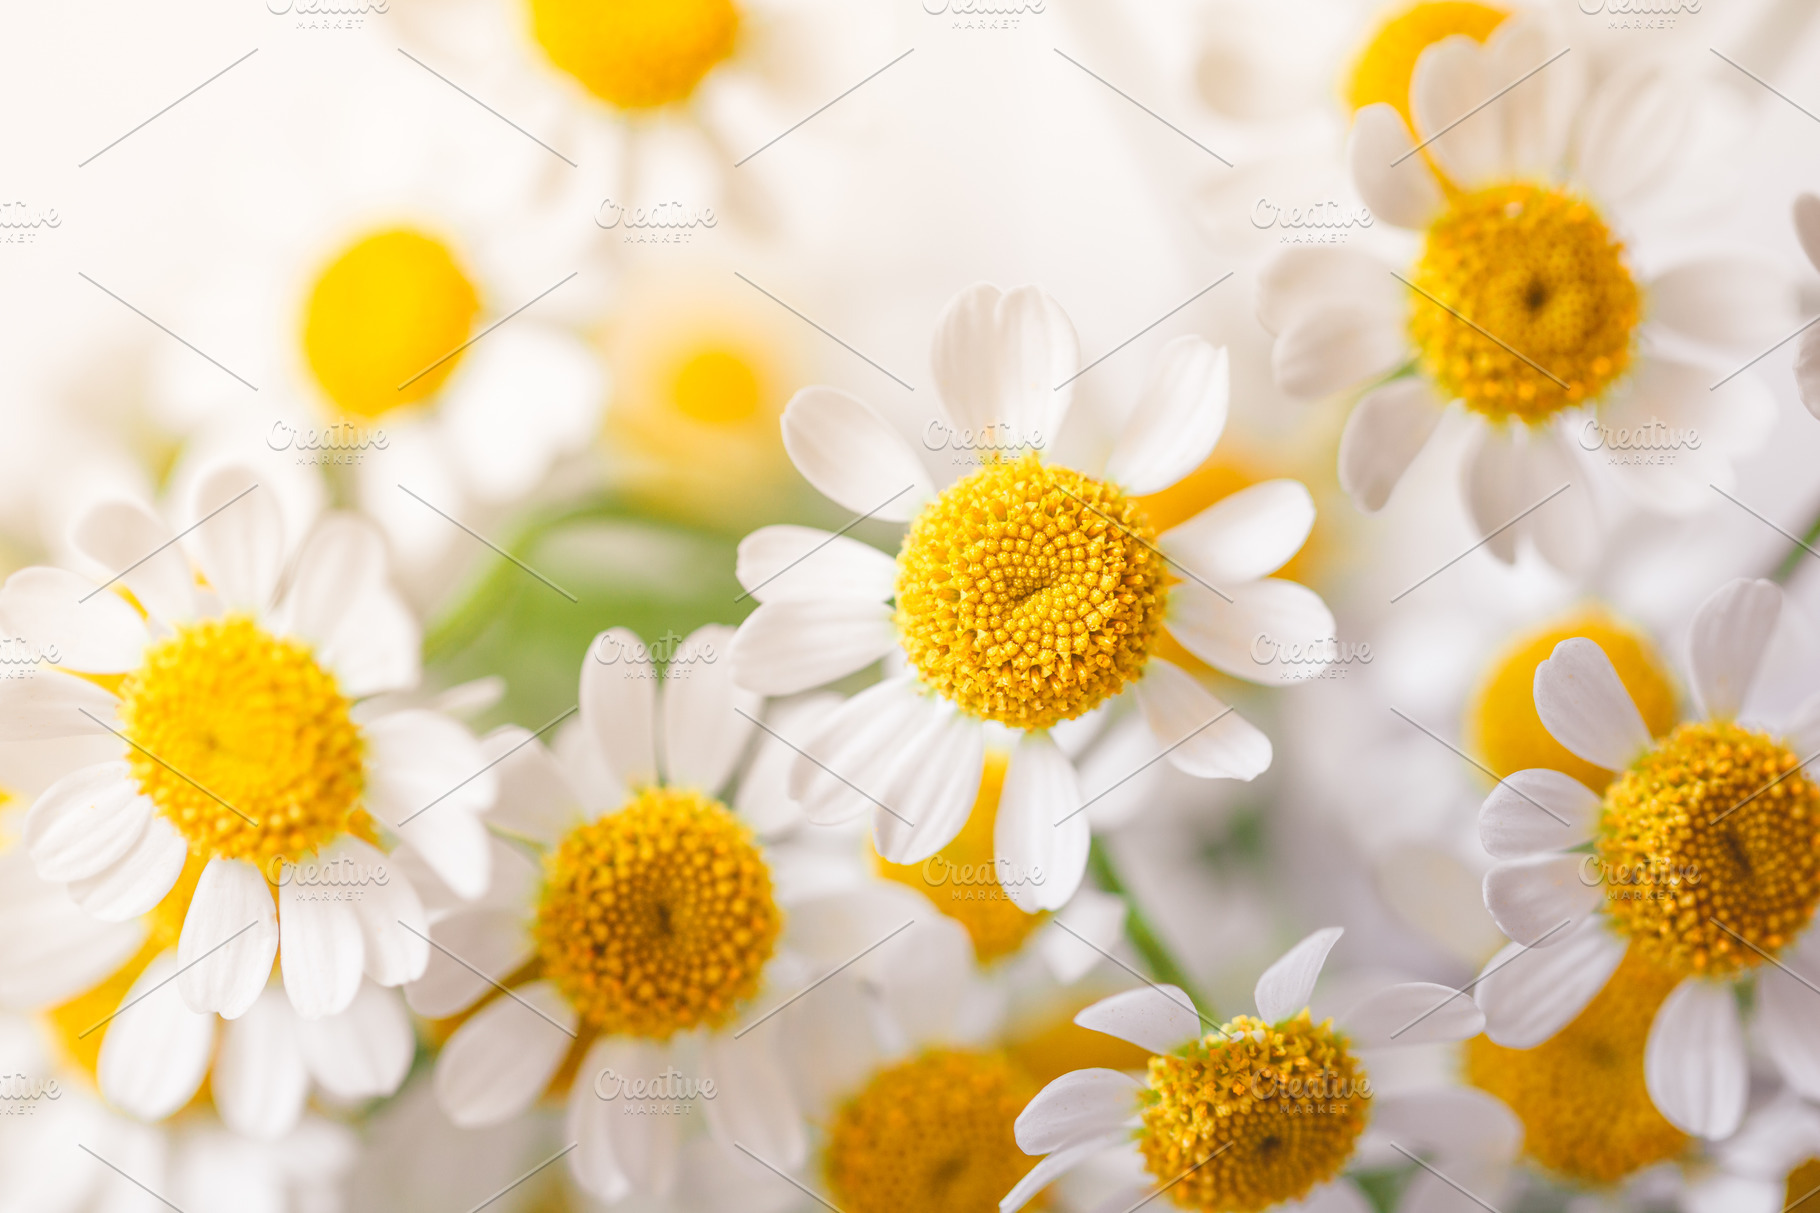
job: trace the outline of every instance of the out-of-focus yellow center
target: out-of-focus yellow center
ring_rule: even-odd
[[[396,228],[364,237],[340,254],[317,278],[306,305],[303,341],[306,358],[315,378],[334,405],[344,413],[371,419],[433,395],[455,370],[480,305],[478,293],[446,244],[421,232]]]
[[[662,1040],[696,1027],[723,1027],[759,989],[763,967],[773,954],[782,926],[782,914],[774,900],[770,871],[749,830],[719,802],[687,789],[649,788],[622,809],[571,831],[546,860],[545,885],[533,931],[543,969],[591,1030]]]
[[[1504,1047],[1481,1035],[1465,1044],[1466,1080],[1501,1100],[1523,1123],[1525,1152],[1542,1166],[1581,1184],[1612,1184],[1652,1164],[1678,1157],[1690,1140],[1659,1113],[1647,1091],[1644,1068],[1645,1045],[1654,1015],[1680,979],[1647,965],[1633,947],[1602,989],[1574,1020],[1542,1045],[1522,1050]]]
[[[1536,669],[1563,640],[1578,637],[1590,638],[1604,651],[1641,714],[1652,736],[1663,736],[1676,722],[1676,694],[1668,667],[1645,634],[1599,609],[1580,609],[1559,622],[1520,637],[1488,667],[1467,708],[1465,730],[1472,750],[1500,780],[1524,769],[1550,768],[1569,774],[1595,791],[1603,791],[1613,773],[1575,756],[1548,733],[1535,709],[1533,688]]]
[[[937,1048],[880,1071],[835,1116],[825,1149],[825,1170],[837,1205],[851,1213],[995,1213],[999,1201],[1038,1161],[1019,1150],[1012,1130],[1017,1117],[1037,1088],[1001,1054]]]
[[[364,784],[362,740],[335,680],[299,642],[270,635],[248,618],[234,616],[187,624],[147,649],[142,665],[120,684],[122,731],[131,742],[126,760],[138,786],[201,856],[250,860],[265,870],[278,858],[295,862],[348,832],[359,832],[365,814],[358,807]]]
[[[1590,203],[1571,194],[1527,183],[1494,186],[1458,196],[1427,232],[1423,253],[1413,272],[1409,332],[1423,371],[1448,395],[1487,417],[1537,423],[1564,409],[1594,401],[1629,367],[1643,300],[1624,258],[1624,249]]]
[[[705,424],[726,425],[744,422],[758,411],[761,401],[761,382],[755,369],[735,351],[708,349],[695,354],[685,361],[676,373],[673,391],[675,407],[685,416]]]
[[[1022,729],[1042,729],[1087,712],[1139,676],[1161,628],[1167,591],[1165,562],[1153,545],[1154,533],[1141,509],[1114,486],[1065,468],[1044,466],[1033,452],[1017,460],[990,463],[951,485],[913,520],[898,560],[896,621],[904,649],[923,682],[972,715]]]
[[[1820,1208],[1820,1158],[1808,1158],[1791,1172],[1785,1184],[1785,1202],[1782,1213],[1816,1213]]]
[[[1418,3],[1390,18],[1378,28],[1355,62],[1344,86],[1345,99],[1353,111],[1375,103],[1391,104],[1413,128],[1408,92],[1418,57],[1427,47],[1451,35],[1465,35],[1483,43],[1507,15],[1506,10],[1466,0],[1434,0]]]
[[[576,77],[591,93],[626,111],[652,109],[688,99],[711,69],[734,53],[740,21],[739,11],[730,0],[529,0],[534,36],[556,66]]]
[[[1096,995],[1083,995],[1078,985],[1071,995],[1012,1027],[1004,1049],[1039,1088],[1064,1074],[1078,1069],[1103,1068],[1132,1071],[1145,1069],[1152,1054],[1133,1043],[1077,1025],[1072,1019],[1079,1011],[1099,999]]]

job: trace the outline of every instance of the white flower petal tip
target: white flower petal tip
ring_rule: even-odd
[[[1820,271],[1820,195],[1805,191],[1797,197],[1792,207],[1794,223],[1801,246],[1816,269]]]
[[[250,1009],[266,988],[280,940],[275,904],[264,875],[249,862],[215,857],[204,867],[183,923],[177,955],[183,967],[178,985],[187,1005],[196,1012],[216,1012],[228,1019],[236,1019]]]
[[[1204,689],[1190,674],[1169,662],[1153,657],[1136,691],[1146,723],[1171,764],[1186,773],[1202,778],[1231,778],[1248,782],[1268,768],[1272,759],[1272,747],[1268,737]]]
[[[1230,399],[1230,365],[1227,351],[1195,336],[1181,336],[1168,343],[1159,356],[1149,381],[1106,466],[1106,475],[1134,496],[1159,492],[1178,482],[1203,462],[1219,440],[1227,419]]]
[[[1622,770],[1651,744],[1651,738],[1639,712],[1608,657],[1594,641],[1578,636],[1561,642],[1537,668],[1534,679],[1534,698],[1538,715],[1550,734],[1574,755],[1609,770]]]
[[[798,392],[787,405],[782,416],[783,445],[795,466],[818,491],[836,503],[863,516],[894,522],[907,522],[934,491],[932,479],[913,451],[882,417],[857,398],[831,388],[811,387]]]
[[[501,1123],[525,1111],[542,1093],[574,1041],[574,1011],[549,982],[535,982],[494,1001],[465,1023],[449,1040],[436,1067],[434,1086],[440,1104],[457,1126],[476,1128]]]
[[[1157,545],[1197,579],[1220,587],[1270,576],[1295,555],[1306,541],[1315,523],[1316,509],[1312,496],[1302,482],[1280,478],[1248,486],[1210,506],[1159,536]]]
[[[1414,139],[1400,115],[1390,105],[1379,103],[1358,110],[1347,148],[1348,163],[1354,183],[1374,216],[1401,227],[1414,230],[1424,228],[1444,204],[1440,187],[1422,156],[1416,153]]]
[[[1748,1090],[1748,1069],[1741,1022],[1731,986],[1688,979],[1679,984],[1655,1015],[1645,1049],[1645,1077],[1650,1096],[1665,1118],[1682,1131],[1711,1141],[1731,1137],[1741,1123]]]
[[[1577,780],[1554,769],[1536,768],[1515,773],[1499,783],[1480,809],[1480,838],[1487,852],[1497,858],[1511,858],[1543,852],[1567,850],[1591,838],[1601,805],[1600,798]]]
[[[1253,992],[1259,1016],[1266,1023],[1274,1024],[1294,1016],[1308,1006],[1317,980],[1329,953],[1345,932],[1343,928],[1331,927],[1314,931],[1290,949],[1261,975]]]
[[[125,855],[140,838],[152,814],[152,801],[134,791],[125,763],[108,763],[76,770],[44,791],[26,814],[22,837],[40,879],[63,883],[96,875]]]
[[[1351,412],[1341,437],[1338,460],[1338,476],[1342,487],[1362,511],[1374,513],[1384,507],[1402,476],[1434,433],[1444,409],[1425,380],[1413,376],[1391,382],[1366,394]]]
[[[1466,1040],[1482,1032],[1486,1016],[1469,995],[1446,986],[1433,983],[1418,982],[1396,985],[1367,996],[1340,1019],[1342,1025],[1355,1045],[1362,1047],[1408,1046]]]
[[[947,306],[938,323],[932,351],[932,367],[941,402],[950,421],[963,432],[1004,434],[1008,429],[1011,441],[1041,448],[1053,443],[1072,397],[1072,379],[1079,366],[1079,346],[1074,327],[1059,303],[1030,285],[1008,291],[981,282],[960,292]]]
[[[739,685],[757,694],[776,696],[795,694],[839,679],[879,661],[899,644],[890,606],[882,602],[851,598],[822,597],[815,600],[763,601],[736,631],[730,647],[733,676]]]
[[[1074,767],[1047,733],[1029,734],[1014,749],[1004,777],[994,832],[995,856],[1001,886],[1011,901],[1026,912],[1060,909],[1070,901],[1085,874],[1090,842],[1089,822],[1083,810],[1082,795]]]
[[[739,543],[735,574],[741,585],[757,603],[846,599],[882,603],[894,596],[896,565],[891,555],[849,537],[795,525],[772,525],[750,533]]]
[[[1136,1111],[1143,1084],[1130,1075],[1114,1069],[1092,1068],[1069,1072],[1052,1081],[1035,1096],[1016,1119],[1014,1134],[1018,1145],[1027,1155],[1046,1154],[1113,1132]]]
[[[1158,1054],[1164,1054],[1202,1035],[1201,1018],[1189,996],[1177,986],[1158,985],[1137,988],[1099,1001],[1085,1008],[1074,1017],[1074,1024],[1122,1039]]]
[[[1798,343],[1795,365],[1795,373],[1799,397],[1807,410],[1816,417],[1820,419],[1820,327],[1815,327],[1803,334]]]
[[[1486,1017],[1486,1033],[1496,1044],[1526,1050],[1547,1040],[1569,1023],[1602,988],[1623,958],[1626,944],[1606,931],[1596,918],[1562,929],[1563,938],[1552,946],[1532,949],[1516,943],[1505,946],[1483,969],[1476,983],[1475,998]]]
[[[1595,912],[1602,897],[1599,881],[1587,877],[1588,864],[1584,855],[1549,853],[1501,861],[1487,872],[1484,881],[1486,907],[1499,927],[1512,941],[1532,947],[1546,947],[1563,941],[1572,925]]]
[[[1318,399],[1390,371],[1406,357],[1406,347],[1393,312],[1343,300],[1331,301],[1299,313],[1279,334],[1272,348],[1272,367],[1277,384],[1285,394],[1301,399]]]
[[[1702,709],[1708,717],[1728,719],[1736,716],[1759,670],[1781,612],[1784,597],[1779,586],[1768,580],[1737,579],[1720,588],[1697,609],[1690,630],[1690,661],[1692,677]]]

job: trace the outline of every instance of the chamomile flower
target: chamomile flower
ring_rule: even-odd
[[[1629,952],[1676,983],[1649,1023],[1644,1066],[1649,1092],[1666,1119],[1686,1134],[1718,1139],[1733,1133],[1743,1113],[1747,1088],[1744,1032],[1735,999],[1740,988],[1754,989],[1758,1010],[1753,1033],[1796,1091],[1820,1091],[1820,1044],[1809,1025],[1811,989],[1794,968],[1811,967],[1814,935],[1808,928],[1820,896],[1820,859],[1813,828],[1820,792],[1802,765],[1814,750],[1815,702],[1802,706],[1784,735],[1739,721],[1739,712],[1766,656],[1782,606],[1782,592],[1771,582],[1738,580],[1723,587],[1697,610],[1690,631],[1690,675],[1701,713],[1655,738],[1609,656],[1591,639],[1562,641],[1534,673],[1535,708],[1548,733],[1578,759],[1615,775],[1600,794],[1562,770],[1543,765],[1503,779],[1480,810],[1481,837],[1498,862],[1485,878],[1485,904],[1512,943],[1489,964],[1476,990],[1494,1043],[1522,1049],[1547,1041],[1596,996]]]
[[[1615,74],[1588,95],[1570,54],[1477,111],[1473,108],[1563,46],[1542,13],[1522,12],[1499,24],[1483,41],[1452,35],[1420,51],[1410,86],[1408,116],[1382,101],[1359,111],[1348,148],[1354,182],[1376,218],[1420,236],[1420,252],[1401,267],[1339,247],[1290,249],[1267,267],[1260,286],[1259,317],[1276,338],[1272,361],[1279,384],[1294,396],[1358,393],[1340,446],[1339,479],[1363,510],[1381,508],[1450,405],[1459,405],[1475,434],[1464,472],[1470,519],[1499,560],[1513,561],[1526,535],[1550,563],[1570,571],[1585,566],[1598,535],[1593,497],[1582,484],[1584,456],[1606,432],[1669,434],[1674,459],[1610,460],[1609,476],[1647,509],[1686,514],[1731,482],[1733,458],[1757,446],[1773,417],[1773,401],[1748,375],[1712,386],[1736,366],[1713,356],[1720,348],[1747,348],[1781,329],[1789,307],[1787,285],[1742,259],[1712,256],[1646,276],[1627,244],[1633,212],[1665,175],[1679,146],[1674,108],[1653,105],[1673,84],[1648,71]],[[1627,134],[1638,121],[1669,125],[1648,141]],[[1523,513],[1565,483],[1575,486],[1530,516]]]
[[[1679,1204],[1686,1213],[1808,1213],[1820,1198],[1820,1109],[1786,1090],[1752,1111],[1735,1135],[1715,1149],[1711,1166],[1689,1181]]]
[[[1016,1140],[1029,1153],[1047,1155],[999,1202],[1002,1213],[1014,1213],[1051,1182],[1098,1153],[1135,1147],[1151,1182],[1134,1184],[1129,1200],[1164,1189],[1179,1206],[1225,1213],[1249,1213],[1285,1205],[1311,1210],[1366,1210],[1372,1205],[1344,1174],[1376,1135],[1396,1162],[1421,1154],[1434,1157],[1434,1169],[1477,1193],[1500,1188],[1520,1135],[1508,1110],[1484,1093],[1459,1087],[1377,1096],[1361,1050],[1462,1040],[1479,1032],[1484,1017],[1454,990],[1430,983],[1407,983],[1371,994],[1339,1020],[1314,1021],[1307,1006],[1326,956],[1343,932],[1329,927],[1309,935],[1264,972],[1255,989],[1257,1012],[1217,1026],[1200,1014],[1182,991],[1172,986],[1146,987],[1105,999],[1083,1010],[1074,1022],[1138,1045],[1152,1054],[1142,1078],[1105,1068],[1076,1070],[1047,1085],[1016,1120]],[[1427,1171],[1415,1177],[1406,1201],[1433,1201],[1441,1179]]]
[[[1086,863],[1089,833],[1079,777],[1053,732],[1132,690],[1154,745],[1147,755],[1204,778],[1252,779],[1270,765],[1271,742],[1162,653],[1171,640],[1220,671],[1261,683],[1278,675],[1249,656],[1258,633],[1313,639],[1333,635],[1332,617],[1317,594],[1271,575],[1299,550],[1314,521],[1313,499],[1297,481],[1275,480],[1251,486],[1158,535],[1141,498],[1165,489],[1200,466],[1226,423],[1228,374],[1225,353],[1192,336],[1171,341],[1103,470],[1091,473],[1050,461],[1034,448],[1052,441],[1066,413],[1079,352],[1067,315],[1041,291],[978,285],[960,294],[942,315],[932,355],[943,415],[930,426],[994,447],[981,467],[939,490],[916,454],[870,406],[829,387],[802,390],[783,413],[784,444],[801,473],[827,497],[855,513],[910,525],[895,559],[849,537],[795,526],[765,527],[742,542],[737,575],[760,605],[737,632],[732,655],[740,682],[765,694],[786,695],[837,680],[888,657],[887,678],[844,703],[804,738],[790,786],[812,822],[834,823],[871,810],[878,853],[895,864],[920,863],[956,839],[979,797],[988,748],[1009,750],[994,832],[995,859],[1012,877],[1004,886],[1020,909],[1058,909],[1076,890]]]
[[[1820,417],[1820,328],[1810,328],[1802,337],[1797,348],[1796,377],[1801,399],[1810,412]],[[1820,269],[1820,195],[1805,193],[1798,197],[1794,210],[1797,233],[1804,250],[1816,269]]]

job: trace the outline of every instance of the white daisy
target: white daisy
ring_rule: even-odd
[[[939,322],[932,359],[943,414],[925,430],[996,445],[981,468],[939,491],[913,449],[868,405],[833,388],[806,388],[784,410],[784,443],[798,469],[822,494],[855,513],[911,525],[896,559],[847,536],[793,526],[765,527],[742,541],[737,575],[759,605],[737,632],[732,657],[741,683],[764,694],[786,695],[840,679],[889,656],[886,679],[853,697],[802,738],[790,785],[812,822],[833,823],[871,810],[878,852],[893,863],[920,863],[952,841],[969,820],[989,745],[1010,750],[993,843],[1011,898],[1025,911],[1060,908],[1079,886],[1090,842],[1082,783],[1053,730],[1110,702],[1131,684],[1152,743],[1139,764],[1162,758],[1200,778],[1252,779],[1270,765],[1270,740],[1158,651],[1166,632],[1196,657],[1235,677],[1266,683],[1283,675],[1250,655],[1259,633],[1314,639],[1333,635],[1333,617],[1312,590],[1270,576],[1298,551],[1313,524],[1314,502],[1300,482],[1279,479],[1250,486],[1157,536],[1139,499],[1167,488],[1199,466],[1220,436],[1228,410],[1227,355],[1194,336],[1170,342],[1101,474],[1088,474],[1041,458],[1065,417],[1079,360],[1074,329],[1058,305],[1037,289],[976,286],[955,297]]]
[[[1732,482],[1732,460],[1759,444],[1773,418],[1773,398],[1748,374],[1712,386],[1739,365],[1719,351],[1749,350],[1782,331],[1791,308],[1788,284],[1750,262],[1721,256],[1689,261],[1643,280],[1621,239],[1678,157],[1694,116],[1676,104],[1675,81],[1649,69],[1616,74],[1587,95],[1579,64],[1540,12],[1512,15],[1481,43],[1457,34],[1421,51],[1409,92],[1414,131],[1388,103],[1361,109],[1348,146],[1355,185],[1377,219],[1423,237],[1414,263],[1395,267],[1363,253],[1328,246],[1289,250],[1267,267],[1260,285],[1259,319],[1277,337],[1272,359],[1279,385],[1297,397],[1359,392],[1341,443],[1338,476],[1363,510],[1381,508],[1450,405],[1458,402],[1477,433],[1465,472],[1468,512],[1496,557],[1512,562],[1525,535],[1554,566],[1576,571],[1592,557],[1598,533],[1585,456],[1608,434],[1666,433],[1673,460],[1611,460],[1605,471],[1647,509],[1689,513]],[[1549,65],[1479,110],[1473,108],[1546,60]],[[1575,487],[1513,524],[1512,520],[1569,482]]]
[[[1820,1109],[1786,1091],[1752,1111],[1734,1136],[1717,1148],[1705,1173],[1693,1176],[1681,1193],[1680,1208],[1690,1213],[1805,1213],[1820,1194]]]
[[[1807,329],[1797,348],[1796,377],[1801,399],[1811,413],[1820,416],[1820,327]],[[1802,193],[1794,204],[1795,226],[1803,249],[1816,269],[1820,269],[1820,194]]]
[[[1342,929],[1329,927],[1310,934],[1264,972],[1255,988],[1257,1014],[1214,1025],[1174,986],[1152,986],[1129,991],[1087,1007],[1074,1022],[1138,1045],[1153,1054],[1143,1077],[1105,1068],[1077,1070],[1049,1083],[1016,1120],[1017,1142],[1028,1153],[1047,1155],[999,1204],[1012,1213],[1060,1176],[1101,1152],[1136,1148],[1148,1174],[1117,1208],[1162,1189],[1187,1208],[1259,1210],[1285,1205],[1310,1211],[1362,1213],[1373,1205],[1342,1173],[1365,1154],[1386,1154],[1393,1164],[1432,1158],[1403,1197],[1414,1209],[1441,1196],[1442,1176],[1485,1199],[1497,1200],[1521,1134],[1504,1105],[1476,1090],[1447,1088],[1376,1097],[1366,1065],[1355,1051],[1463,1040],[1480,1032],[1484,1018],[1459,991],[1429,983],[1396,984],[1367,997],[1344,1016],[1315,1023],[1307,1007],[1321,969]]]
[[[1816,934],[1808,928],[1820,893],[1820,859],[1810,821],[1820,809],[1820,791],[1802,767],[1820,746],[1820,696],[1803,704],[1780,737],[1737,719],[1766,656],[1782,605],[1782,593],[1772,582],[1737,580],[1710,596],[1691,622],[1689,674],[1701,712],[1656,739],[1600,645],[1583,638],[1564,640],[1535,672],[1535,708],[1548,732],[1578,759],[1618,773],[1601,796],[1561,771],[1544,767],[1516,772],[1498,785],[1480,811],[1481,838],[1498,862],[1484,879],[1486,905],[1512,943],[1488,964],[1476,990],[1494,1042],[1522,1049],[1546,1041],[1599,993],[1630,947],[1678,982],[1649,1026],[1645,1068],[1649,1093],[1665,1117],[1684,1132],[1718,1140],[1733,1133],[1744,1111],[1748,1079],[1738,988],[1756,991],[1755,1036],[1795,1091],[1820,1095],[1820,1036],[1812,1028],[1816,996],[1802,971],[1816,968]]]

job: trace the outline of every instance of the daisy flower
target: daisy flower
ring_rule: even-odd
[[[1490,962],[1476,989],[1493,1042],[1522,1049],[1547,1041],[1598,994],[1629,951],[1676,983],[1648,1026],[1645,1071],[1649,1093],[1665,1117],[1683,1132],[1717,1140],[1731,1135],[1743,1114],[1748,1083],[1744,1033],[1736,1000],[1740,990],[1755,990],[1754,1034],[1795,1090],[1820,1093],[1820,1047],[1809,1025],[1811,989],[1795,969],[1812,967],[1813,932],[1807,930],[1820,896],[1820,857],[1809,820],[1820,807],[1820,792],[1802,766],[1818,747],[1812,734],[1820,700],[1804,704],[1782,735],[1738,721],[1740,709],[1766,655],[1782,606],[1782,592],[1771,582],[1737,580],[1712,595],[1693,616],[1689,673],[1701,712],[1655,738],[1607,653],[1591,639],[1562,641],[1534,673],[1535,710],[1550,734],[1578,759],[1616,774],[1600,795],[1563,770],[1542,766],[1510,774],[1488,797],[1480,813],[1481,838],[1497,862],[1484,879],[1485,904],[1512,943]]]
[[[1126,1146],[1140,1153],[1150,1183],[1135,1183],[1123,1204],[1165,1191],[1181,1207],[1249,1213],[1288,1204],[1311,1211],[1365,1211],[1373,1205],[1343,1173],[1373,1146],[1367,1127],[1398,1165],[1420,1154],[1434,1158],[1433,1168],[1417,1174],[1404,1198],[1415,1208],[1440,1196],[1438,1171],[1472,1191],[1495,1194],[1518,1144],[1518,1130],[1508,1110],[1481,1091],[1453,1088],[1377,1096],[1360,1050],[1462,1040],[1479,1032],[1484,1016],[1454,989],[1429,983],[1398,984],[1368,996],[1339,1020],[1314,1021],[1307,1006],[1320,971],[1342,929],[1330,927],[1310,934],[1264,972],[1255,990],[1257,1013],[1216,1026],[1175,986],[1150,986],[1099,1001],[1081,1012],[1074,1022],[1140,1046],[1151,1054],[1142,1078],[1107,1068],[1075,1070],[1047,1085],[1016,1120],[1016,1141],[1027,1153],[1047,1155],[999,1202],[1002,1213],[1014,1213],[1051,1182],[1097,1154]]]
[[[1801,399],[1811,413],[1820,416],[1820,328],[1810,328],[1802,337],[1797,348],[1796,377]],[[1798,197],[1794,207],[1796,229],[1803,249],[1816,269],[1820,269],[1820,195],[1804,193]]]
[[[1705,350],[1748,348],[1776,333],[1788,313],[1788,286],[1744,260],[1719,257],[1690,261],[1644,278],[1621,235],[1670,169],[1692,116],[1663,103],[1674,82],[1646,71],[1616,74],[1587,96],[1578,64],[1540,12],[1514,14],[1484,39],[1452,35],[1421,50],[1410,84],[1408,118],[1384,101],[1359,110],[1348,148],[1354,183],[1376,218],[1421,238],[1414,262],[1395,267],[1361,252],[1329,247],[1290,249],[1269,264],[1260,283],[1259,319],[1274,334],[1273,369],[1284,391],[1308,399],[1346,390],[1358,394],[1339,447],[1339,480],[1363,510],[1381,508],[1450,405],[1458,404],[1475,433],[1465,469],[1465,494],[1472,522],[1496,557],[1510,563],[1526,535],[1552,565],[1574,571],[1590,559],[1596,534],[1593,497],[1581,484],[1583,456],[1609,434],[1668,433],[1674,460],[1610,461],[1609,476],[1647,509],[1686,514],[1732,481],[1732,460],[1759,444],[1773,418],[1773,400],[1755,380],[1741,375],[1712,390],[1714,380],[1734,369]],[[1477,112],[1473,108],[1552,56],[1558,59]],[[1523,513],[1566,482],[1576,487],[1531,516]]]
[[[1820,1109],[1786,1091],[1751,1112],[1736,1134],[1714,1150],[1711,1167],[1689,1181],[1679,1204],[1686,1213],[1806,1213],[1820,1192]]]
[[[952,300],[939,322],[932,358],[942,411],[924,434],[963,435],[994,445],[980,468],[939,490],[915,452],[869,405],[830,387],[800,391],[783,412],[784,447],[807,480],[832,501],[861,515],[910,524],[896,559],[849,537],[796,526],[764,527],[741,542],[737,576],[760,605],[738,630],[731,655],[741,684],[768,695],[787,695],[840,679],[888,657],[886,678],[851,698],[804,738],[790,784],[812,822],[833,823],[871,810],[878,853],[895,864],[920,863],[955,839],[979,796],[988,747],[1009,750],[993,845],[1013,901],[1027,911],[1062,907],[1085,870],[1090,835],[1077,773],[1053,733],[1133,690],[1154,745],[1146,755],[1203,778],[1252,779],[1270,765],[1271,742],[1162,652],[1174,644],[1221,671],[1259,683],[1282,677],[1250,656],[1258,634],[1314,639],[1333,635],[1332,615],[1313,591],[1269,575],[1297,553],[1313,524],[1314,502],[1302,484],[1284,479],[1253,485],[1158,535],[1141,502],[1197,469],[1220,436],[1229,406],[1227,355],[1194,336],[1169,342],[1103,470],[1091,474],[1042,457],[1065,417],[1079,360],[1075,331],[1058,304],[1038,290],[974,286]]]

